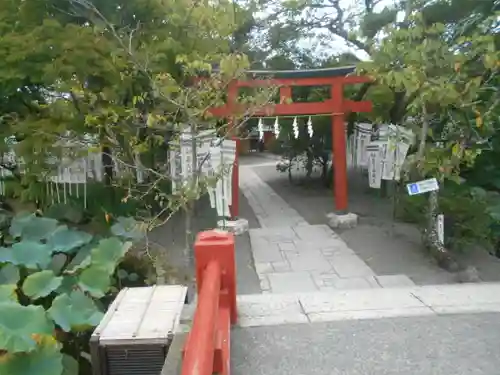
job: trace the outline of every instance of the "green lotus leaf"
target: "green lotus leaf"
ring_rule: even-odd
[[[58,274],[62,271],[66,264],[68,260],[68,255],[61,253],[55,253],[57,254],[53,254],[52,259],[48,267],[51,270],[56,274]]]
[[[47,268],[51,261],[51,253],[49,248],[46,244],[42,244],[38,242],[28,241],[23,241],[14,244],[11,248],[0,248],[0,262],[8,262],[14,265],[19,265],[30,269]]]
[[[66,225],[62,225],[57,228],[50,236],[47,241],[47,243],[53,252],[60,252],[67,253],[72,252],[78,248],[89,243],[92,240],[93,236],[87,233],[80,231],[69,229]]]
[[[62,365],[63,363],[63,371],[62,375],[78,375],[79,373],[79,365],[77,360],[70,356],[66,354],[63,354]]]
[[[144,223],[136,221],[133,217],[119,217],[116,222],[111,228],[111,232],[116,236],[132,240],[139,240],[145,237],[146,232]]]
[[[93,300],[81,291],[76,290],[68,294],[63,294],[56,297],[53,302],[51,307],[48,311],[49,316],[53,319],[55,323],[61,327],[66,333],[72,330],[81,331],[97,326],[104,315],[101,311],[98,310]]]
[[[20,276],[19,269],[18,267],[12,264],[5,264],[4,266],[0,268],[0,284],[16,284],[20,280]]]
[[[99,242],[98,246],[91,250],[91,255],[92,265],[94,265],[107,269],[110,275],[113,273],[118,263],[124,256],[131,247],[131,242],[127,242],[123,243],[119,239],[115,237],[104,239]]]
[[[65,275],[63,278],[61,285],[56,289],[56,293],[61,294],[69,294],[74,290],[76,289],[78,284],[78,280],[76,276],[70,276]]]
[[[23,228],[27,226],[35,216],[34,214],[23,212],[22,212],[18,214],[12,219],[11,224],[9,228],[9,233],[12,237],[17,238],[22,236],[22,234]]]
[[[46,239],[55,231],[58,225],[58,221],[54,219],[43,217],[38,217],[34,215],[19,215],[14,218],[9,229],[10,235],[16,238],[21,237],[23,240],[38,241]]]
[[[0,301],[13,301],[17,302],[18,301],[17,292],[16,294],[17,285],[15,284],[2,284],[4,285],[0,285]]]
[[[108,269],[101,267],[97,265],[93,265],[83,270],[78,279],[78,284],[81,289],[87,292],[94,297],[99,298],[103,297],[106,294],[110,287],[111,281],[111,275]]]
[[[83,206],[81,205],[71,204],[57,203],[52,205],[44,211],[44,215],[48,217],[53,218],[59,221],[63,221],[68,222],[75,224],[79,224],[83,221],[84,217]]]
[[[91,257],[91,252],[94,247],[96,247],[96,244],[92,243],[86,245],[79,249],[77,253],[69,264],[66,268],[65,273],[74,273],[91,265],[92,262]]]
[[[63,355],[60,351],[60,344],[51,336],[42,336],[37,338],[38,344],[34,350],[28,353],[23,353],[7,354],[5,359],[0,361],[0,374],[25,375],[59,375],[63,374],[64,366],[63,367],[64,359]],[[78,374],[73,372],[73,375]]]
[[[63,278],[55,275],[53,271],[49,270],[37,272],[28,276],[24,281],[22,288],[24,294],[32,299],[36,299],[44,297],[48,295],[57,289],[62,283]]]
[[[46,313],[43,307],[33,305],[27,306],[23,306],[17,303],[9,302],[0,303],[0,350],[4,350],[10,353],[29,352],[35,350],[36,346],[35,335],[52,335],[54,326],[48,318]],[[13,372],[6,372],[9,374]]]

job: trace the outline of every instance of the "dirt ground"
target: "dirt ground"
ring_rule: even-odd
[[[362,172],[351,170],[349,174],[349,210],[359,215],[359,223],[356,228],[340,231],[339,234],[354,251],[379,275],[407,274],[417,285],[451,283],[458,281],[456,276],[438,267],[434,260],[422,249],[420,232],[413,226],[405,223],[395,222],[392,215],[393,207],[391,200],[381,197],[378,191],[368,188],[367,178]],[[332,191],[324,187],[318,179],[304,184],[290,184],[286,173],[279,173],[269,158],[263,163],[264,158],[252,156],[241,160],[245,163],[253,164],[258,175],[267,183],[311,224],[326,224],[325,214],[333,211],[334,203]],[[500,281],[500,260],[481,250],[474,250],[460,257],[463,263],[477,267],[482,281]],[[300,171],[293,174],[300,175]]]
[[[180,212],[162,226],[154,229],[148,236],[150,243],[161,250],[165,256],[165,261],[168,265],[169,269],[173,269],[181,283],[185,278],[192,277],[192,272],[185,270],[183,251],[185,244],[185,218],[183,213]],[[237,288],[239,294],[247,294],[260,293],[260,284],[254,266],[248,233],[236,237],[236,246]],[[196,233],[200,231],[212,229],[216,227],[217,221],[215,209],[211,209],[208,196],[200,200],[196,208],[193,226]],[[258,222],[245,197],[240,192],[240,216],[248,220],[251,228],[259,227]]]

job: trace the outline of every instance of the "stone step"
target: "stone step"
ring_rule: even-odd
[[[459,313],[484,312],[500,312],[500,283],[484,283],[474,284],[457,284],[401,287],[396,288],[363,289],[343,291],[275,294],[238,295],[239,325],[243,327],[247,327],[345,320],[387,318],[406,316],[437,315]]]

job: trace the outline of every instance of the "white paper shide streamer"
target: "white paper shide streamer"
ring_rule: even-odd
[[[278,138],[280,133],[279,122],[278,117],[275,118],[274,127],[274,134],[276,139]]]
[[[292,127],[293,127],[294,138],[297,139],[298,139],[299,135],[299,131],[298,124],[296,116],[293,121]]]
[[[264,137],[264,125],[262,119],[263,118],[259,118],[258,124],[259,140],[261,140],[262,141]]]
[[[307,128],[310,139],[311,138],[313,137],[313,129],[311,117],[309,116],[307,123]]]

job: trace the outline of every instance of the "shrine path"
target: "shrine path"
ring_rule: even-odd
[[[287,293],[325,291],[348,289],[363,289],[413,286],[414,282],[407,276],[403,274],[377,275],[345,242],[341,237],[324,224],[311,225],[293,208],[265,182],[260,178],[254,169],[267,166],[265,161],[250,157],[242,160],[240,175],[240,189],[254,212],[261,228],[251,228],[249,234],[255,267],[263,293]],[[267,164],[274,165],[275,161],[270,160]]]
[[[382,198],[378,190],[368,188],[367,177],[355,170],[349,170],[349,209],[360,217],[357,228],[335,231],[357,255],[378,275],[394,275],[403,274],[407,276],[417,285],[441,284],[456,283],[456,276],[439,268],[431,257],[422,250],[420,233],[413,225],[394,221],[393,216],[393,204],[391,200]],[[316,225],[326,223],[325,214],[332,211],[333,203],[332,192],[324,187],[319,180],[302,185],[290,184],[285,173],[278,173],[275,168],[275,160],[270,160],[271,155],[261,154],[263,156],[252,156],[242,158],[244,164],[253,166],[252,170],[291,207],[310,224]],[[462,264],[476,267],[482,280],[488,282],[500,282],[500,260],[482,249],[469,249],[458,256]]]

